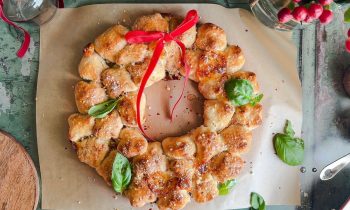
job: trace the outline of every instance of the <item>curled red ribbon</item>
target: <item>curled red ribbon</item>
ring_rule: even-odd
[[[176,29],[169,33],[161,32],[153,32],[139,31],[137,30],[128,32],[125,36],[127,43],[145,43],[149,42],[156,41],[156,46],[152,56],[148,67],[141,81],[139,90],[138,91],[136,104],[137,106],[137,123],[139,128],[142,132],[146,138],[150,139],[146,134],[142,126],[140,114],[140,106],[141,98],[148,80],[152,73],[161,55],[165,43],[168,42],[174,41],[178,44],[181,49],[182,54],[181,57],[182,64],[184,65],[186,73],[183,87],[180,95],[173,107],[171,111],[171,121],[173,118],[173,114],[176,107],[179,103],[182,98],[184,91],[186,85],[188,80],[190,70],[185,61],[185,45],[176,38],[181,35],[192,27],[198,22],[199,18],[196,10],[190,10],[187,14],[185,18],[181,23]]]
[[[0,0],[0,17],[3,21],[12,26],[22,31],[24,35],[24,39],[21,46],[17,52],[17,56],[21,58],[24,56],[27,51],[29,47],[30,41],[30,35],[26,30],[21,27],[17,25],[11,21],[4,15],[3,8],[3,0]]]

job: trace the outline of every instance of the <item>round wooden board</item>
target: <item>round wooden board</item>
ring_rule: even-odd
[[[24,210],[32,210],[37,208],[39,193],[39,185],[37,172],[32,160],[23,147],[9,134],[0,130],[0,210],[7,210],[19,209]]]

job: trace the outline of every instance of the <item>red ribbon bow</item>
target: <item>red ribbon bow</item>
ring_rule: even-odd
[[[141,98],[148,80],[152,73],[161,55],[165,43],[168,42],[174,41],[178,44],[182,51],[181,60],[184,66],[186,71],[184,84],[180,95],[172,109],[171,114],[171,120],[176,107],[180,101],[183,95],[185,87],[187,83],[189,75],[190,70],[185,61],[185,54],[186,46],[176,38],[181,35],[192,27],[198,22],[199,18],[196,10],[190,10],[187,14],[185,18],[182,22],[176,29],[169,33],[161,32],[153,32],[139,31],[137,30],[128,32],[125,36],[127,42],[132,44],[135,43],[146,43],[154,41],[157,41],[156,46],[151,59],[148,67],[141,81],[140,87],[138,92],[136,106],[137,104],[137,123],[139,128],[146,137],[150,139],[146,134],[142,126],[140,114],[140,106]]]
[[[21,27],[17,25],[11,21],[4,15],[3,8],[3,0],[0,0],[0,17],[3,21],[12,26],[22,31],[24,35],[24,41],[23,41],[21,46],[17,52],[17,56],[21,58],[24,56],[27,51],[29,47],[30,41],[30,36],[28,32],[24,29]]]

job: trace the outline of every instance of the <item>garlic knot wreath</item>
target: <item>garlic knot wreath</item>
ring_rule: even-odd
[[[239,46],[228,44],[224,30],[215,24],[205,23],[193,27],[178,38],[186,47],[186,61],[190,69],[190,79],[198,83],[199,92],[204,96],[204,124],[183,136],[169,137],[160,142],[148,142],[137,127],[136,118],[136,98],[139,85],[143,75],[146,70],[155,47],[155,43],[145,44],[128,44],[124,36],[130,29],[121,25],[114,25],[100,35],[91,43],[85,47],[79,66],[79,74],[82,80],[75,85],[75,99],[79,113],[72,114],[68,119],[69,127],[69,139],[76,149],[79,160],[96,169],[97,173],[110,185],[112,165],[116,154],[120,153],[129,159],[132,166],[132,180],[124,195],[129,199],[132,206],[141,207],[148,203],[157,202],[159,209],[181,209],[189,202],[191,197],[197,202],[201,203],[209,201],[218,196],[218,184],[237,177],[242,169],[245,161],[239,156],[248,151],[252,143],[252,132],[262,121],[262,108],[261,104],[235,107],[227,98],[224,89],[224,85],[227,80],[233,78],[250,80],[256,94],[259,90],[255,73],[240,70],[244,64],[245,58]],[[166,45],[153,73],[148,81],[147,87],[163,79],[168,75],[178,77],[186,73],[180,61],[181,52],[174,40]],[[172,15],[156,13],[138,18],[132,26],[132,30],[157,31],[168,32],[173,30],[181,22],[181,18]],[[87,111],[93,106],[106,100],[120,98],[120,102],[116,109],[103,118],[98,119],[88,115]],[[143,115],[147,98],[143,96],[141,104],[141,115],[144,120]]]

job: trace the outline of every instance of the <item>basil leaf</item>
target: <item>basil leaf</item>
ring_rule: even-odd
[[[344,22],[350,23],[350,8],[349,8],[345,11],[344,16]]]
[[[113,187],[116,192],[122,193],[128,186],[130,184],[132,172],[131,174],[131,165],[126,157],[125,157],[119,153],[118,152],[114,160],[112,168],[112,173],[111,178]]]
[[[221,183],[218,185],[219,195],[227,195],[235,185],[236,183],[235,179],[231,180],[227,180],[226,182],[222,183]]]
[[[103,118],[107,116],[117,105],[118,104],[118,100],[117,100],[112,99],[107,101],[93,106],[88,110],[88,114],[96,118]]]
[[[288,120],[287,119],[286,124],[284,130],[285,134],[289,135],[290,137],[294,137],[295,133],[293,129],[290,121]]]
[[[257,193],[253,192],[251,193],[250,202],[251,208],[255,210],[264,210],[266,209],[266,205],[264,200],[262,196]]]
[[[228,99],[234,103],[235,105],[240,106],[247,104],[250,102],[253,92],[253,88],[251,84],[248,80],[240,79],[231,79],[226,82],[224,87],[227,95]]]
[[[254,106],[262,100],[263,96],[263,94],[261,94],[254,96],[250,101],[250,105]]]
[[[285,134],[279,133],[278,133],[274,136],[273,141],[275,150],[279,158],[284,162],[289,165],[294,166],[299,165],[303,162],[304,156],[304,142],[302,139],[294,137],[295,133],[293,129],[289,120],[287,120],[286,125],[284,130]]]

